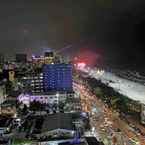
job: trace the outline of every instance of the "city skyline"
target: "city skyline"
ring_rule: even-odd
[[[30,1],[20,1],[16,0],[12,1],[8,0],[6,1],[2,1],[0,5],[1,12],[0,19],[0,52],[7,55],[11,55],[16,52],[23,52],[30,48],[34,51],[39,52],[41,48],[53,48],[58,50],[69,45],[73,45],[67,51],[76,53],[79,49],[84,48],[96,53],[101,50],[102,57],[114,63],[121,64],[134,64],[134,63],[138,66],[142,67],[141,63],[143,63],[144,55],[144,48],[145,44],[144,39],[144,27],[145,23],[144,10],[144,1],[142,0],[136,1],[138,0],[121,1],[117,0],[117,1],[112,0],[108,1],[94,0],[85,2],[81,0],[77,1],[68,1],[64,0],[60,2],[54,0],[53,2],[48,0],[40,1],[28,0]]]

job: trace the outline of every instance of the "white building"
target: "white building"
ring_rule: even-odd
[[[45,104],[56,104],[54,103],[58,104],[60,102],[58,101],[64,102],[67,97],[70,97],[74,95],[73,93],[68,93],[62,92],[64,93],[57,92],[53,92],[55,93],[45,94],[37,94],[33,95],[27,94],[20,94],[18,97],[18,101],[23,103],[24,104],[28,105],[31,103],[29,102],[38,101]]]
[[[4,102],[6,99],[6,93],[5,86],[4,85],[0,85],[0,104]]]

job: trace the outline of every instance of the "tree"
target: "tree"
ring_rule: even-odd
[[[37,101],[34,101],[30,103],[30,110],[34,111],[38,110],[42,110],[42,106],[43,107],[41,103]]]
[[[102,89],[100,87],[96,87],[94,90],[95,95],[101,97],[104,95]]]
[[[117,102],[121,100],[120,99],[119,97],[112,97],[111,102],[112,107],[115,108],[117,107]]]

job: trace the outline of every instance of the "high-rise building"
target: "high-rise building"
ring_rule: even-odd
[[[0,53],[0,64],[3,64],[4,62],[4,55]]]
[[[49,51],[51,52],[45,52],[44,55],[46,57],[54,57],[54,55],[53,51]]]
[[[8,64],[8,80],[12,82],[14,82],[15,78],[15,68],[14,64],[10,64],[12,63]]]
[[[27,60],[27,55],[23,53],[18,53],[20,54],[16,54],[16,62],[23,63],[25,63]]]
[[[55,57],[51,56],[51,53],[49,57],[49,53],[47,56],[47,54],[44,56],[34,56],[33,54],[32,59],[33,64],[49,64],[54,63],[54,58]]]
[[[43,92],[43,74],[41,73],[42,74],[38,74],[34,76],[33,77],[31,84],[31,85],[33,89],[32,93],[33,92],[34,93],[38,93]]]
[[[52,64],[44,65],[43,70],[43,79],[44,91],[54,90],[55,92],[55,90],[60,91],[72,91],[72,65],[70,64],[62,64],[58,63],[60,64]]]
[[[36,73],[32,74],[31,76],[25,77],[23,78],[23,82],[25,86],[26,91],[31,90],[32,93],[42,93],[44,91],[43,86],[43,74],[42,73],[38,74],[34,74]]]

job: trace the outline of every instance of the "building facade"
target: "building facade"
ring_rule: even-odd
[[[31,76],[24,77],[22,81],[23,81],[23,83],[25,86],[25,91],[28,92],[26,91],[30,92],[31,91],[31,93],[39,93],[44,92],[43,83],[43,74],[42,73],[38,74],[34,74],[36,73],[32,74]],[[28,91],[29,89],[30,91]]]
[[[58,63],[60,64],[52,64],[44,65],[43,70],[43,79],[44,91],[46,92],[51,90],[62,91],[72,91],[72,65],[70,64],[64,64]]]
[[[18,101],[29,106],[30,103],[34,101],[39,102],[43,104],[59,104],[59,102],[63,102],[68,98],[69,98],[75,94],[72,92],[68,93],[64,92],[52,92],[48,94],[41,94],[43,93],[37,94],[21,94],[17,97]]]

